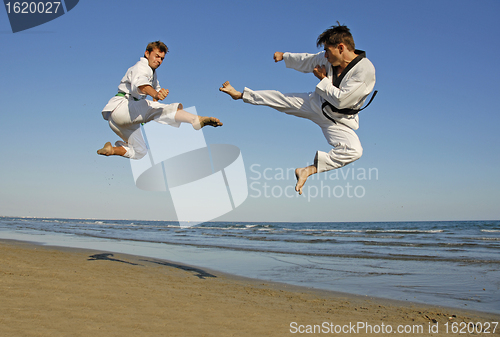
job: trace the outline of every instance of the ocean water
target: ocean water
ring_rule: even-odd
[[[0,238],[33,241],[45,244],[105,250],[161,258],[242,276],[348,293],[495,313],[500,313],[500,221],[396,222],[327,223],[249,222],[210,222],[190,228],[180,228],[176,222],[125,220],[63,219],[0,217]]]

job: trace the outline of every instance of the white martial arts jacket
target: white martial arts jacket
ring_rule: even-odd
[[[359,119],[357,113],[351,114],[347,114],[334,111],[341,109],[360,109],[368,96],[374,88],[375,82],[375,69],[373,65],[365,56],[365,52],[356,50],[356,52],[359,56],[345,69],[341,75],[337,78],[334,68],[325,57],[325,52],[323,51],[316,54],[302,53],[284,53],[283,58],[287,68],[291,68],[304,73],[311,73],[317,65],[324,65],[327,70],[327,76],[317,84],[314,94],[319,101],[319,106],[322,106],[325,101],[334,106],[333,110],[327,105],[322,112],[328,118],[346,125],[355,130],[359,128]]]
[[[157,91],[161,89],[157,77],[156,72],[149,66],[148,61],[145,57],[141,57],[139,61],[133,66],[128,69],[125,75],[122,79],[118,87],[118,92],[124,93],[126,97],[119,96],[115,96],[109,100],[109,101],[102,111],[103,118],[107,120],[112,111],[125,99],[134,98],[132,99],[138,100],[145,99],[147,95],[145,95],[138,87],[145,85],[150,85]]]

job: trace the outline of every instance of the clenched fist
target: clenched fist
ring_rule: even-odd
[[[313,73],[319,80],[321,80],[326,77],[327,77],[326,74],[327,74],[326,67],[323,65],[318,65],[314,68]]]
[[[278,62],[283,60],[283,57],[284,53],[282,52],[275,52],[274,54],[274,58],[275,62]]]
[[[169,94],[169,90],[167,89],[161,88],[158,92],[156,99],[157,100],[161,100],[165,99],[168,95]]]

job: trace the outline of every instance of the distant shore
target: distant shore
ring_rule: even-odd
[[[163,260],[91,250],[46,247],[24,242],[0,240],[0,324],[3,336],[50,336],[63,335],[86,336],[286,336],[315,332],[321,334],[334,334],[345,328],[363,334],[372,331],[376,335],[406,330],[404,335],[449,335],[452,328],[474,323],[476,329],[488,327],[488,322],[500,322],[500,315],[406,303],[309,289],[243,278]],[[492,336],[494,323],[489,330]],[[494,334],[500,333],[498,326]]]

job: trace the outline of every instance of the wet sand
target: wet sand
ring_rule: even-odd
[[[197,267],[192,267],[175,262],[109,252],[48,247],[22,242],[0,240],[0,336],[7,336],[275,336],[314,335],[354,334],[384,336],[398,334],[398,328],[405,336],[449,336],[454,334],[452,328],[460,329],[470,322],[481,324],[469,329],[481,330],[488,326],[488,322],[500,322],[500,315],[408,303],[316,290],[237,277]],[[488,336],[500,335],[500,327],[493,333],[495,325],[491,324],[488,333],[476,334]]]

